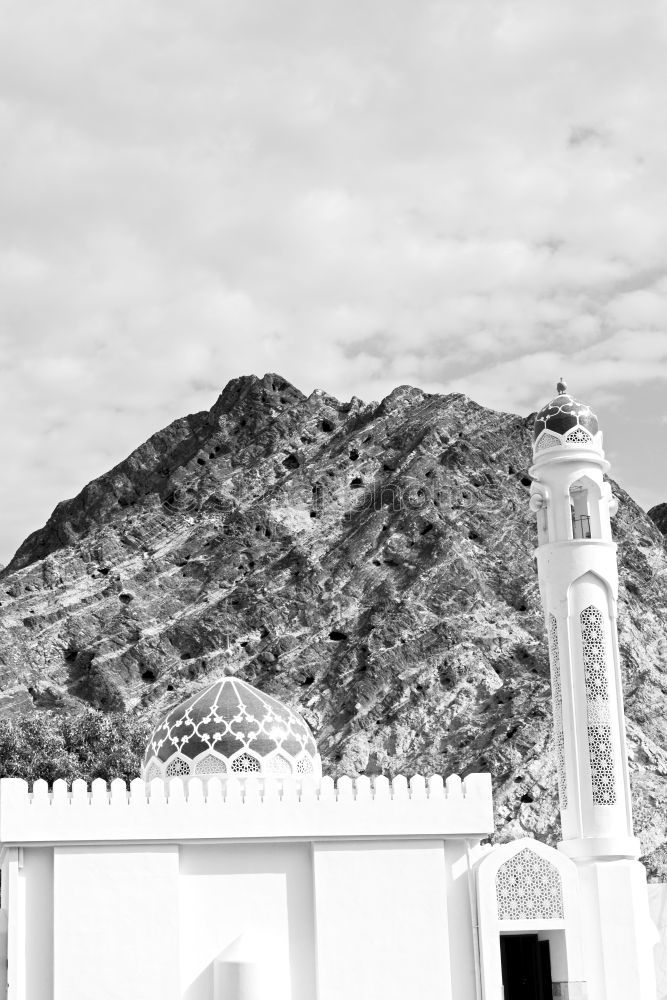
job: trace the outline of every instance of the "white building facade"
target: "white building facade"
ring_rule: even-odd
[[[473,893],[470,849],[493,829],[491,789],[488,775],[472,775],[465,779],[378,779],[372,788],[369,779],[314,780],[213,778],[133,780],[129,791],[123,782],[64,785],[36,782],[32,794],[19,778],[0,782],[0,839],[3,845],[2,910],[6,917],[7,997],[11,1000],[345,1000],[368,998],[443,1000],[475,999],[475,960],[470,900]]]
[[[375,779],[324,778],[315,741],[301,716],[233,676],[220,679],[167,714],[151,736],[140,777],[131,782],[54,783],[0,780],[0,949],[0,1000],[442,1000],[656,1000],[653,948],[655,938],[639,844],[633,836],[616,629],[616,559],[609,518],[613,510],[597,418],[559,386],[559,394],[536,418],[531,506],[538,516],[538,568],[549,643],[563,841],[557,850],[528,839],[492,848],[481,844],[494,832],[490,776]]]

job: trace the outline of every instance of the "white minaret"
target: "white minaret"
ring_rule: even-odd
[[[638,861],[640,845],[633,832],[617,630],[618,577],[615,546],[609,523],[618,506],[603,475],[607,470],[597,418],[590,408],[568,395],[565,383],[557,383],[558,395],[537,414],[534,430],[531,509],[537,513],[538,529],[537,565],[550,652],[554,723],[563,842],[558,847],[578,865],[588,938],[586,951],[590,965],[587,1000],[655,1000],[652,948],[654,931],[649,919],[645,871]]]

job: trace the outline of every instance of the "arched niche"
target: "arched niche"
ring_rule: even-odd
[[[567,984],[582,983],[585,978],[582,947],[578,872],[573,862],[558,851],[533,839],[525,838],[494,848],[476,865],[477,899],[482,995],[485,1000],[503,1000],[501,953],[501,936],[508,934],[537,934],[538,938],[549,943],[553,983]]]
[[[571,520],[572,538],[576,540],[597,539],[602,538],[602,523],[600,506],[602,497],[602,484],[596,481],[587,475],[576,477],[569,485],[569,499],[571,511]]]

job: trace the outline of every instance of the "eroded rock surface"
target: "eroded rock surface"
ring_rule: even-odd
[[[656,525],[663,535],[667,536],[667,503],[660,503],[651,508],[648,512],[648,516]]]
[[[535,525],[528,508],[531,418],[490,411],[461,395],[437,396],[403,385],[380,403],[341,402],[321,391],[306,397],[278,375],[235,379],[210,410],[183,418],[158,433],[115,468],[56,509],[44,528],[29,536],[0,577],[0,709],[6,713],[49,707],[74,712],[83,703],[155,716],[222,673],[233,672],[300,709],[313,729],[329,774],[492,771],[499,839],[531,833],[554,843],[558,834],[547,651],[534,561]],[[667,550],[657,525],[614,483],[621,508],[614,522],[621,574],[620,627],[636,824],[654,871],[662,874],[667,837],[667,726],[663,706],[667,682]]]

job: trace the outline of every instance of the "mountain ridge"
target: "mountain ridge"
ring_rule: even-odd
[[[553,842],[558,838],[547,648],[533,556],[535,525],[528,508],[532,418],[486,409],[463,395],[439,396],[401,385],[379,403],[342,402],[319,389],[307,396],[279,375],[244,376],[228,383],[210,410],[177,419],[56,510],[42,528],[28,536],[0,576],[0,712],[6,714],[50,708],[73,713],[85,705],[154,717],[222,673],[235,673],[299,708],[313,729],[329,773],[469,772],[490,769],[494,777],[499,838],[533,834]],[[637,829],[658,870],[667,834],[667,726],[654,707],[667,690],[667,658],[663,655],[667,614],[667,546],[658,526],[611,480],[620,508],[614,524],[621,581],[619,621]]]

